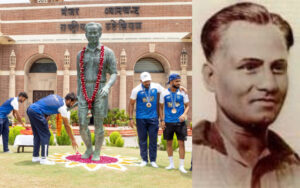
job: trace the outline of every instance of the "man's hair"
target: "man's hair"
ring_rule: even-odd
[[[77,96],[72,92],[70,93],[69,93],[65,96],[65,100],[77,101]]]
[[[88,27],[95,25],[96,25],[100,34],[102,33],[102,25],[99,23],[89,22],[91,23],[87,23],[85,26],[85,31],[87,32]]]
[[[18,96],[19,97],[23,97],[27,99],[28,99],[28,96],[26,92],[20,92]]]
[[[262,25],[272,24],[279,28],[283,35],[285,39],[286,47],[287,45],[287,51],[293,45],[294,41],[292,30],[288,22],[286,21],[278,15],[273,13],[268,12],[268,10],[263,6],[253,3],[246,2],[244,3],[239,3],[226,7],[222,9],[207,20],[202,30],[201,37],[201,42],[203,50],[207,60],[212,63],[212,58],[219,43],[221,38],[222,32],[226,31],[230,24],[235,21],[244,21],[255,24]]]

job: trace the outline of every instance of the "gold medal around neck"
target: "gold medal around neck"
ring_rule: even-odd
[[[171,111],[173,114],[177,113],[177,111],[174,107]]]
[[[146,105],[149,109],[152,105],[149,101]]]

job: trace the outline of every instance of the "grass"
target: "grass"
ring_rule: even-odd
[[[158,170],[149,166],[145,167],[131,167],[129,166],[127,171],[123,172],[111,169],[103,168],[93,172],[88,171],[82,167],[67,168],[62,164],[57,164],[53,166],[47,166],[34,163],[31,162],[32,152],[32,148],[25,148],[25,153],[3,153],[1,146],[0,153],[0,187],[19,187],[23,188],[32,187],[62,187],[83,188],[87,187],[120,188],[170,188],[168,187],[177,188],[192,187],[192,178],[191,171],[184,175],[177,170],[179,169],[168,171],[164,169],[169,163],[166,151],[158,151],[157,158]],[[112,155],[119,154],[123,156],[135,157],[139,157],[139,149],[131,148],[103,147],[102,152],[108,155]],[[58,153],[72,152],[71,146],[50,146],[49,154]],[[188,169],[190,167],[191,153],[186,153],[185,167]],[[178,156],[178,152],[174,152],[174,161],[177,168],[179,163]],[[80,153],[84,152],[85,147],[81,146],[79,149]],[[16,148],[9,148],[15,152]]]

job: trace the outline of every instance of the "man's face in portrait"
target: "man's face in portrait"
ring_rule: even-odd
[[[275,120],[279,113],[285,99],[288,87],[287,64],[287,59],[288,53],[284,38],[281,31],[275,26],[270,24],[264,25],[259,25],[250,23],[243,21],[236,21],[230,24],[228,28],[220,32],[221,37],[212,60],[211,68],[213,71],[211,82],[216,96],[218,107],[231,121],[246,128],[250,126],[255,125],[265,128]]]
[[[94,44],[98,42],[101,35],[101,33],[99,33],[99,27],[98,29],[97,25],[91,25],[87,27],[86,33],[86,37],[89,42],[89,43],[93,43]]]

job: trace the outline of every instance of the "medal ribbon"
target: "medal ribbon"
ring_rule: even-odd
[[[149,87],[148,92],[148,96],[144,86],[142,84],[143,90],[145,93],[146,98],[148,103],[150,103],[150,95],[151,93],[150,94],[151,88],[152,87]]]
[[[175,98],[173,101],[173,93],[169,88],[169,90],[171,93],[170,97],[171,96],[172,105],[172,109],[176,109],[176,104],[175,106],[176,102],[177,94],[177,89],[175,93]]]

